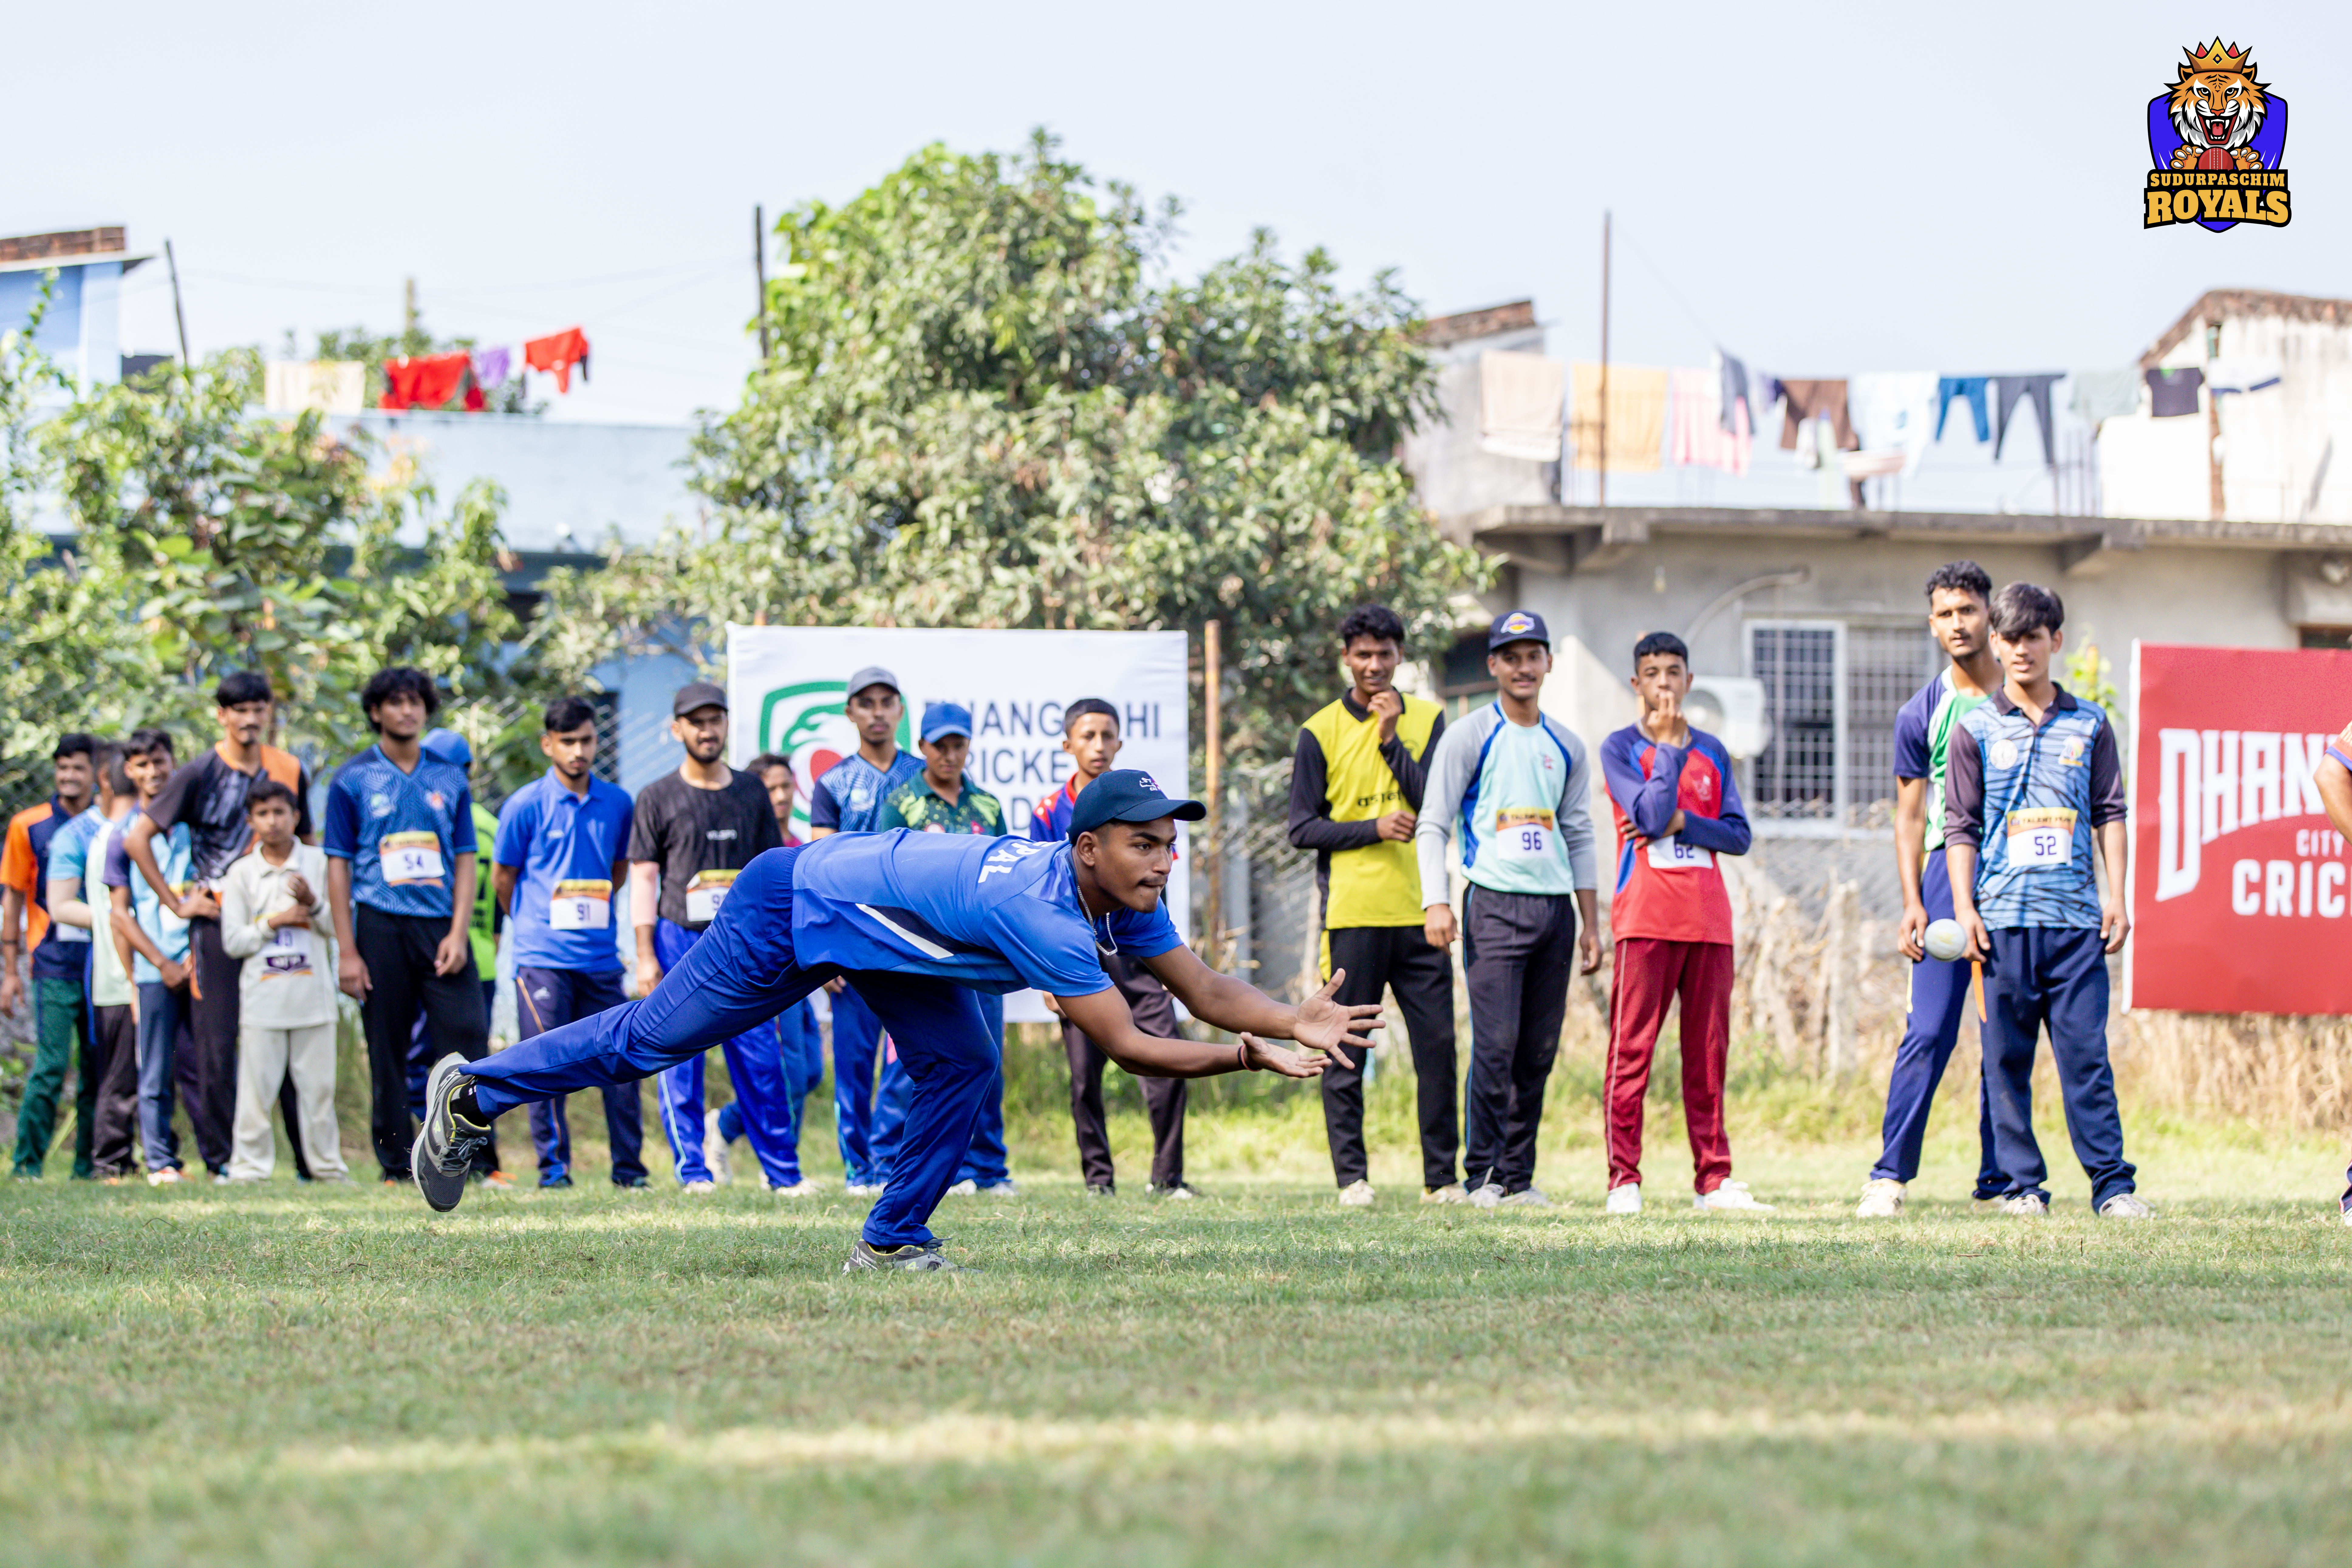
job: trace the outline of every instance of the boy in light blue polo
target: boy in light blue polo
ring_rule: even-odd
[[[598,740],[594,708],[583,699],[567,696],[546,708],[540,746],[551,765],[543,775],[510,795],[500,812],[492,858],[494,886],[512,946],[519,1039],[525,1039],[624,1003],[624,966],[616,941],[613,898],[625,882],[635,807],[625,790],[593,774]],[[634,1084],[602,1088],[614,1184],[632,1187],[646,1184],[639,1089]],[[531,1104],[530,1121],[542,1188],[570,1187],[572,1157],[566,1097]]]

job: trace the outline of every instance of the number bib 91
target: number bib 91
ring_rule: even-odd
[[[1551,810],[1527,808],[1504,808],[1496,813],[1494,841],[1496,852],[1506,858],[1548,859],[1551,855],[1555,828],[1554,814]]]
[[[2066,868],[2071,863],[2076,811],[2064,807],[2033,807],[2009,812],[2005,819],[2008,862],[2012,867],[2032,869]]]
[[[549,924],[553,931],[609,930],[612,884],[608,879],[573,879],[558,882],[552,890],[549,909]]]
[[[386,836],[379,844],[382,876],[388,886],[441,882],[446,871],[436,834],[423,831],[397,833]]]
[[[733,881],[739,874],[738,870],[712,868],[697,873],[688,885],[686,895],[688,923],[693,925],[706,925],[716,919]]]

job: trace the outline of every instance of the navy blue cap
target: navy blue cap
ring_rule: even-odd
[[[1542,616],[1521,610],[1513,610],[1496,618],[1491,625],[1487,643],[1490,651],[1517,641],[1534,641],[1549,647],[1551,639]]]
[[[971,721],[969,710],[961,704],[941,701],[929,704],[924,710],[920,731],[920,740],[928,743],[952,734],[970,738],[971,734]]]
[[[1171,799],[1164,795],[1150,775],[1138,769],[1107,771],[1076,796],[1066,837],[1073,841],[1082,833],[1094,831],[1111,822],[1146,823],[1170,817],[1186,822],[1200,821],[1206,816],[1206,807],[1197,801]]]

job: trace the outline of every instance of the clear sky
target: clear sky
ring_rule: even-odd
[[[352,323],[396,327],[404,278],[415,277],[428,326],[501,342],[582,323],[594,343],[593,386],[556,402],[558,418],[671,421],[732,402],[749,360],[751,206],[847,197],[924,142],[1010,150],[1041,124],[1093,171],[1187,203],[1183,268],[1236,249],[1255,225],[1334,251],[1355,279],[1389,265],[1433,313],[1532,295],[1561,355],[1590,358],[1597,346],[1600,214],[1617,215],[1614,358],[1654,364],[1700,364],[1715,342],[1779,373],[2053,371],[2126,362],[2209,286],[2352,296],[2352,122],[2343,98],[2352,15],[2343,5],[2115,5],[1265,4],[815,5],[689,1],[365,7],[121,0],[100,7],[29,6],[9,21],[15,157],[0,191],[0,234],[123,222],[141,250],[174,239],[197,351]],[[2218,26],[2290,104],[2291,228],[2141,231],[2145,105]],[[159,263],[126,285],[125,350],[171,347],[169,289]]]

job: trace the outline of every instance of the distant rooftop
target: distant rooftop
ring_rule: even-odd
[[[0,237],[0,272],[16,272],[82,261],[122,261],[125,272],[151,257],[128,255],[126,228],[120,225],[14,237]]]
[[[1444,348],[1461,342],[1532,329],[1537,325],[1532,300],[1520,300],[1481,309],[1430,319],[1416,335],[1421,342],[1431,348]]]
[[[2187,338],[2199,322],[2257,317],[2274,317],[2334,325],[2352,324],[2352,300],[2294,295],[2271,290],[2228,289],[2210,290],[2199,298],[2157,341],[2139,361],[2143,367],[2156,367],[2171,350]]]

